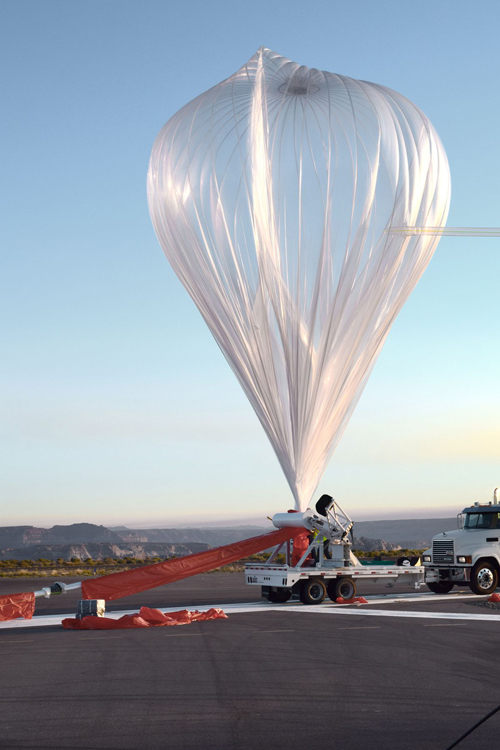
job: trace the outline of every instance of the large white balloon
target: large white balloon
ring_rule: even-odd
[[[305,509],[346,426],[394,320],[428,264],[438,243],[437,237],[390,234],[391,227],[445,225],[450,195],[449,169],[444,149],[431,123],[419,109],[403,96],[383,86],[307,68],[262,47],[237,73],[184,106],[162,129],[153,147],[148,176],[149,206],[154,227],[168,260],[193,299],[242,386],[267,433],[300,509]]]

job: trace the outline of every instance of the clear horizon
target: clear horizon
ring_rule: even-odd
[[[148,521],[146,517],[142,522],[136,521],[119,523],[114,521],[107,523],[102,519],[98,522],[87,519],[72,520],[66,523],[58,519],[52,523],[46,522],[36,523],[28,522],[16,524],[6,524],[2,526],[21,526],[25,525],[43,528],[48,528],[54,525],[70,525],[74,523],[87,523],[104,526],[111,529],[125,527],[133,530],[137,529],[186,528],[213,528],[236,527],[254,527],[271,526],[271,521],[269,517],[256,517],[238,517],[234,518],[222,517],[218,519],[206,520],[197,522],[194,518],[188,523],[181,517],[161,521],[153,519]],[[414,514],[406,515],[387,514],[383,516],[359,516],[353,518],[354,523],[359,522],[437,519],[454,518],[462,509],[455,514],[447,514],[446,509],[437,508],[430,514],[423,514],[418,516]]]
[[[247,400],[191,300],[167,263],[154,234],[146,204],[146,174],[151,147],[160,128],[182,105],[236,71],[262,44],[304,65],[379,83],[401,92],[424,111],[438,131],[448,155],[453,180],[449,226],[500,226],[498,58],[499,6],[483,2],[421,0],[417,7],[410,0],[350,3],[317,0],[310,6],[255,1],[250,9],[222,0],[215,6],[193,0],[177,6],[155,0],[70,3],[4,2],[0,54],[3,63],[1,143],[3,168],[1,240],[2,370],[0,377],[2,467],[0,481],[1,525],[51,525],[86,521],[106,525],[154,525],[240,524],[292,507],[294,502],[273,452]],[[360,520],[451,517],[475,501],[488,502],[500,480],[500,425],[498,279],[500,268],[500,239],[443,238],[429,267],[395,323],[365,391],[317,491],[332,494],[353,518]]]

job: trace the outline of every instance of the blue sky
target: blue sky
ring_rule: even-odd
[[[145,182],[150,150],[158,130],[183,104],[237,70],[262,44],[302,64],[388,85],[409,97],[431,118],[447,150],[452,176],[451,226],[500,226],[499,69],[498,35],[500,6],[494,2],[461,0],[262,2],[169,2],[4,0],[0,9],[1,103],[1,339],[1,525],[28,523],[45,525],[83,521],[109,524],[158,525],[258,521],[291,505],[291,496],[272,449],[234,377],[192,303],[171,270],[155,238],[147,208]],[[452,515],[474,500],[488,500],[500,479],[499,298],[500,239],[444,238],[424,276],[396,322],[359,405],[319,488],[334,495],[356,519]]]

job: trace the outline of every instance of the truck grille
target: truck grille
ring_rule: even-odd
[[[443,539],[441,540],[433,540],[433,544],[432,559],[433,563],[454,563],[454,543],[452,539]]]

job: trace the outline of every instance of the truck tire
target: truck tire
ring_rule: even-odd
[[[324,601],[327,591],[324,581],[316,576],[304,581],[301,581],[300,590],[300,599],[303,604],[313,605],[320,604]]]
[[[454,583],[447,581],[438,581],[440,582],[427,583],[428,588],[435,594],[447,594],[453,589]]]
[[[477,595],[488,595],[494,592],[498,585],[498,572],[495,566],[488,562],[484,561],[478,561],[471,571],[470,586],[471,591]]]
[[[356,595],[356,585],[353,579],[345,577],[344,578],[334,579],[331,580],[328,585],[328,595],[331,600],[335,602],[339,598],[346,599],[346,600],[354,598]]]
[[[290,589],[282,588],[275,591],[269,591],[267,599],[272,603],[284,603],[288,601],[291,597],[292,593]]]

